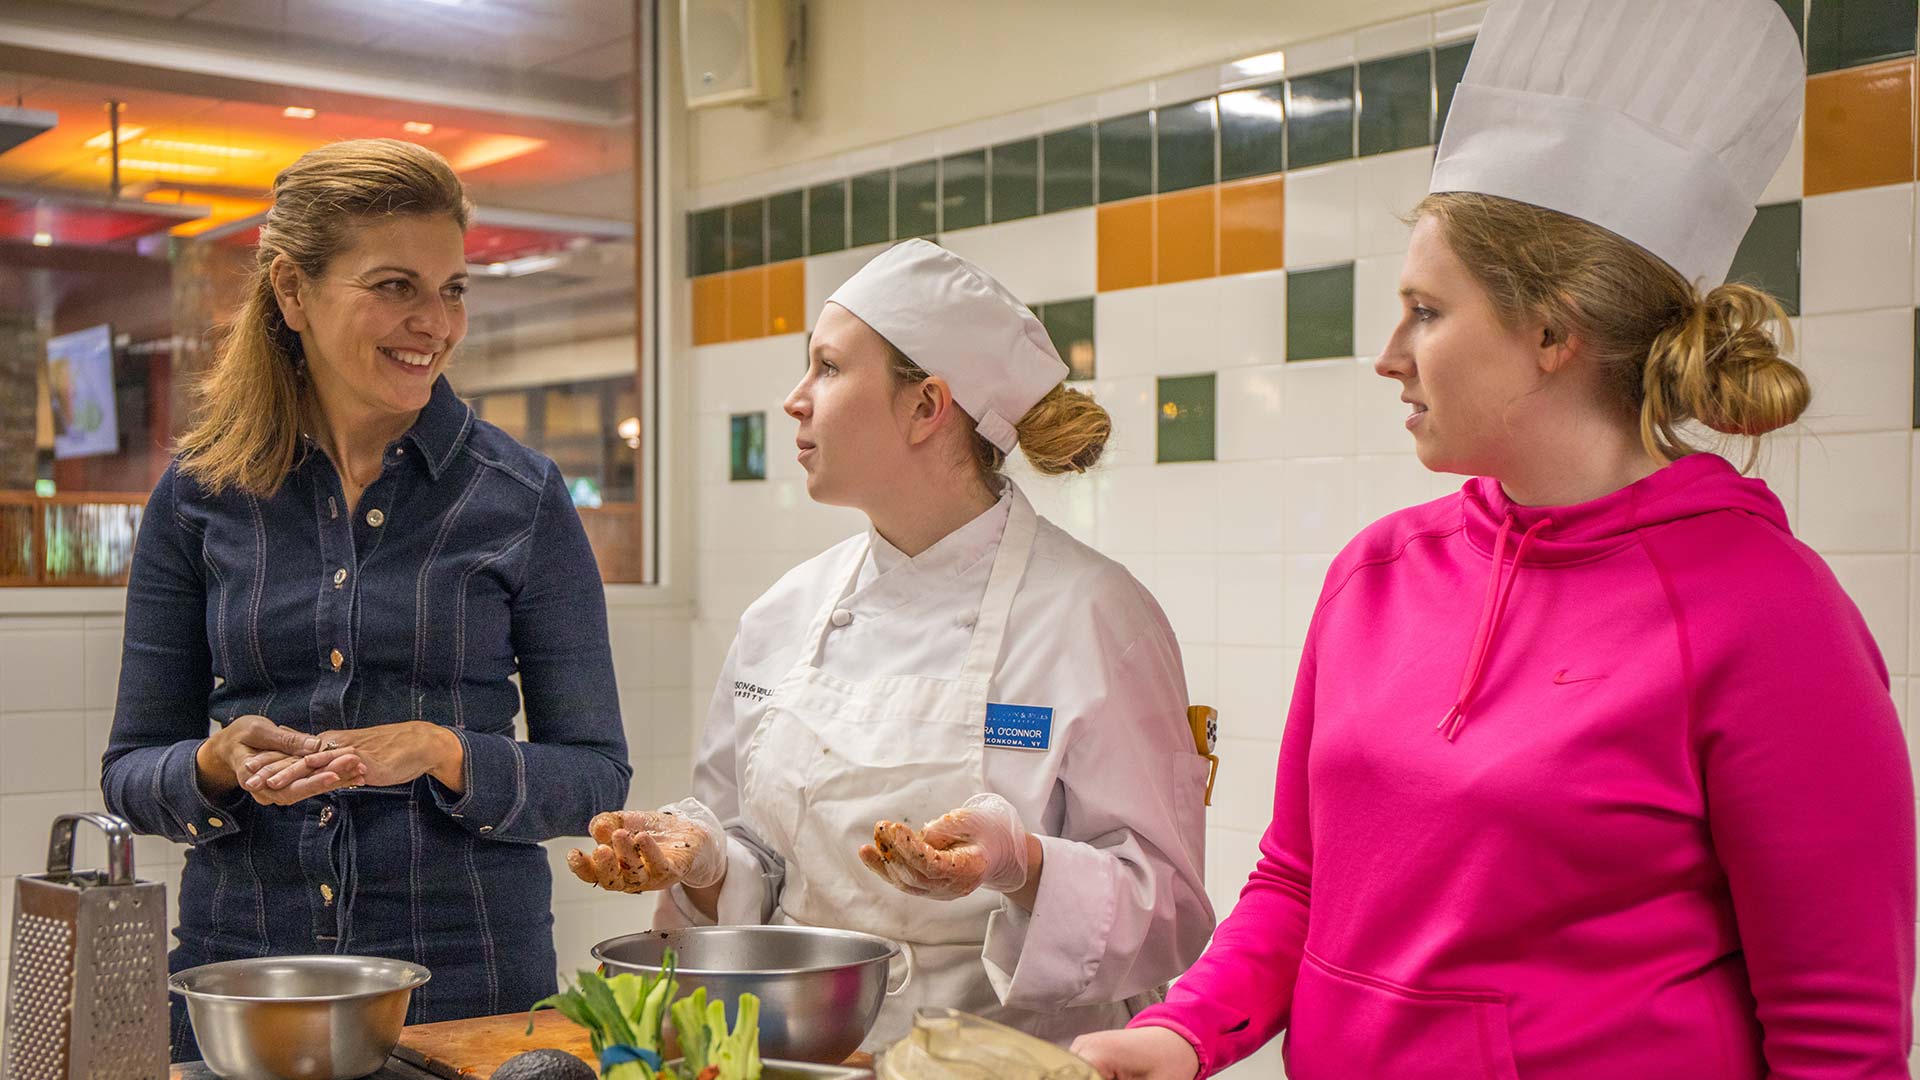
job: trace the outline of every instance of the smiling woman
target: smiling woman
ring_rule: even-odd
[[[102,783],[107,806],[142,830],[188,845],[172,970],[246,956],[345,951],[422,963],[436,978],[412,997],[413,1022],[519,1011],[555,990],[549,867],[538,841],[584,831],[594,808],[624,802],[630,773],[618,709],[599,571],[558,467],[476,416],[443,376],[466,330],[464,234],[469,209],[461,182],[438,154],[405,142],[367,140],[334,144],[304,156],[278,177],[247,300],[203,389],[203,412],[148,502],[130,574],[121,683]],[[184,1012],[174,1012],[174,1059],[196,1056]],[[527,739],[514,733],[524,694]]]

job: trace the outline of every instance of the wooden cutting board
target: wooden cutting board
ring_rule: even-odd
[[[568,1051],[598,1070],[587,1031],[555,1011],[547,1010],[535,1014],[532,1035],[527,1034],[527,1013],[412,1026],[404,1029],[394,1056],[448,1080],[485,1080],[507,1059],[527,1050],[550,1048]],[[857,1053],[846,1064],[869,1069],[873,1062],[868,1054]]]
[[[395,1056],[449,1080],[484,1080],[505,1060],[527,1050],[547,1048],[567,1050],[598,1070],[598,1062],[592,1052],[588,1032],[556,1011],[546,1010],[533,1015],[533,1034],[526,1034],[528,1016],[523,1012],[500,1016],[418,1025],[404,1029]]]

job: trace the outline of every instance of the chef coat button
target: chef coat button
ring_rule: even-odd
[[[479,833],[484,834],[489,833],[493,831],[493,827],[489,825],[483,825],[478,830]]]
[[[853,619],[853,614],[849,610],[843,609],[836,609],[831,615],[830,620],[833,626],[843,628],[850,624]]]
[[[376,508],[368,511],[366,518],[368,525],[372,527],[379,527],[383,524],[385,519],[383,513],[380,509]]]
[[[336,570],[333,580],[334,585],[338,587],[342,585],[348,576],[348,572],[344,567]]]
[[[186,828],[190,835],[198,837],[198,828],[191,822],[186,823]]]
[[[336,648],[329,653],[329,659],[331,664],[332,670],[336,672],[340,671],[343,665],[344,659],[343,654]]]
[[[207,824],[212,828],[217,829],[223,827],[225,823],[222,818],[216,817],[208,817]]]
[[[318,820],[318,826],[323,827],[329,825],[334,816],[334,808],[330,805],[322,807]]]
[[[334,899],[334,892],[330,885],[323,884],[318,887],[325,906],[332,906]]]

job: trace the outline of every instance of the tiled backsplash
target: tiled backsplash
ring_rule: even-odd
[[[1333,555],[1369,520],[1458,488],[1463,479],[1427,473],[1413,456],[1396,387],[1370,370],[1398,317],[1397,280],[1409,232],[1402,218],[1424,195],[1438,127],[1468,54],[1480,10],[1468,6],[1285,48],[1284,77],[1268,57],[1189,72],[698,193],[690,219],[698,550],[695,685],[714,679],[741,609],[788,568],[865,526],[859,515],[810,503],[780,404],[802,371],[805,328],[833,289],[894,238],[925,234],[987,268],[1031,305],[1116,423],[1107,459],[1091,476],[1044,479],[1014,466],[1042,513],[1132,569],[1161,601],[1182,641],[1193,699],[1220,707],[1223,765],[1209,822],[1208,886],[1223,913],[1233,902],[1271,812],[1273,772],[1292,675],[1321,578]],[[1759,470],[1785,502],[1801,536],[1827,557],[1880,640],[1905,715],[1909,672],[1920,672],[1920,448],[1917,444],[1914,53],[1914,0],[1815,0],[1788,6],[1811,51],[1804,134],[1767,190],[1733,275],[1771,290],[1789,310],[1815,403],[1803,422],[1770,438]],[[730,484],[729,415],[766,412],[766,481]],[[1276,1047],[1235,1076],[1278,1076]],[[780,274],[779,328],[767,312]],[[749,318],[713,307],[740,300]]]

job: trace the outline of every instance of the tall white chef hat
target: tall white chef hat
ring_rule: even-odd
[[[978,433],[1006,453],[1017,444],[1016,423],[1069,374],[1043,326],[1028,308],[987,272],[931,242],[912,238],[875,257],[828,298],[861,319],[920,367],[947,380],[957,403],[976,421]]]
[[[1774,0],[1493,0],[1446,121],[1430,185],[1431,192],[1478,192],[1553,209],[1608,229],[1656,255],[1704,290],[1723,282],[1763,191],[1786,154],[1803,108],[1804,63],[1792,25]]]

